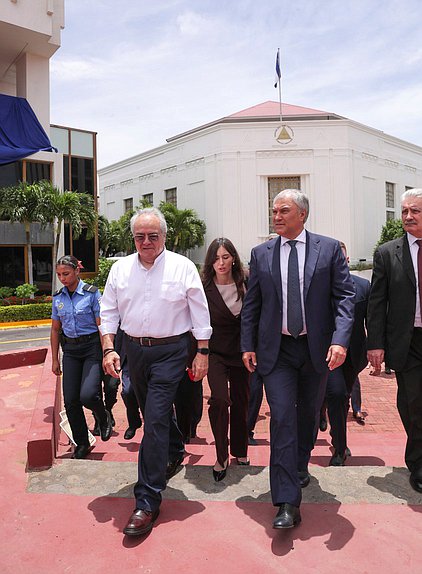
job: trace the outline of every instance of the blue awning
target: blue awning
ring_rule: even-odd
[[[53,146],[31,107],[25,98],[16,97],[0,94],[0,165],[11,163],[40,151],[58,151]]]

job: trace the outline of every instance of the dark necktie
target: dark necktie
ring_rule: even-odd
[[[290,334],[295,338],[299,336],[303,328],[303,321],[301,300],[300,287],[299,273],[298,256],[296,246],[297,240],[291,240],[286,242],[291,246],[288,262],[287,293],[287,327]]]
[[[422,315],[422,239],[420,239],[416,241],[416,242],[419,246],[417,258],[418,280],[419,294],[420,308],[421,313]]]

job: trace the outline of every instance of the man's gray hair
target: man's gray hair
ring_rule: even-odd
[[[144,208],[137,211],[132,217],[130,221],[130,228],[133,236],[133,233],[135,222],[139,216],[147,214],[148,215],[154,215],[159,219],[161,232],[165,236],[167,232],[167,224],[164,216],[162,212],[158,208],[154,207],[147,207],[149,208]]]
[[[402,202],[410,198],[422,198],[422,188],[413,188],[405,191],[401,196],[401,202]]]
[[[305,211],[306,214],[304,220],[304,224],[308,218],[309,212],[309,202],[308,198],[302,191],[295,189],[285,189],[280,192],[275,196],[273,202],[273,206],[277,202],[282,199],[288,198],[292,199],[297,206],[301,211]]]

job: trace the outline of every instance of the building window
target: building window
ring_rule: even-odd
[[[386,182],[385,185],[386,208],[386,221],[390,220],[395,218],[395,183]]]
[[[124,211],[125,213],[129,211],[133,210],[133,198],[127,198],[125,199],[124,200]]]
[[[286,189],[295,189],[300,190],[301,186],[300,176],[287,176],[285,177],[272,177],[268,178],[268,202],[269,224],[269,233],[273,233],[272,220],[272,216],[273,202],[276,195],[280,192]]]
[[[166,190],[165,191],[165,202],[168,203],[172,204],[177,207],[177,188],[171,188]]]
[[[143,200],[145,203],[149,203],[152,207],[153,205],[153,193],[148,193],[150,194],[144,194],[143,196]]]

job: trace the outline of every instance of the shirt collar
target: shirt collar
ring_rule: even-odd
[[[421,238],[418,238],[408,232],[407,233],[407,238],[410,246],[412,246],[415,242],[419,240]]]
[[[148,270],[149,271],[153,269],[164,259],[166,250],[165,246],[164,245],[163,251],[158,255],[154,261],[153,265],[148,269],[143,265],[138,253],[138,255],[137,260],[139,265],[143,268]]]
[[[306,244],[306,231],[304,228],[299,235],[295,238],[296,241]],[[290,239],[281,236],[281,246],[284,246]]]

